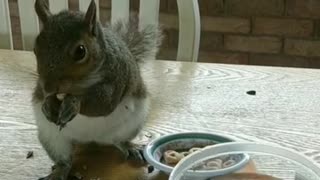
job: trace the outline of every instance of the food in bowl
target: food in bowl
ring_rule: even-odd
[[[192,154],[197,151],[202,150],[202,148],[209,146],[216,145],[227,142],[232,142],[236,140],[221,134],[206,133],[196,132],[187,132],[185,133],[178,133],[166,135],[155,139],[146,145],[144,152],[144,156],[148,163],[156,169],[161,171],[167,174],[171,173],[181,159],[189,157]],[[241,153],[242,154],[235,154],[228,156],[220,157],[215,159],[211,158],[192,167],[192,169],[189,169],[185,176],[192,179],[207,179],[215,176],[219,176],[229,174],[236,171],[240,170],[246,166],[250,159],[249,155]],[[226,165],[230,165],[230,167],[217,169],[213,167],[215,164],[219,167],[221,162],[222,168],[224,163]],[[168,157],[165,161],[165,152],[167,155],[176,156],[168,161]],[[230,164],[230,159],[235,160],[235,165]],[[210,167],[206,169],[204,167]]]
[[[196,170],[214,170],[231,167],[231,166],[235,165],[238,161],[237,155],[231,155],[227,156],[223,156],[216,158],[211,159],[201,163],[193,168],[191,169]],[[172,167],[174,167],[180,161],[187,156],[198,151],[202,149],[203,148],[197,147],[193,147],[184,151],[168,150],[163,153],[163,157],[162,162]]]

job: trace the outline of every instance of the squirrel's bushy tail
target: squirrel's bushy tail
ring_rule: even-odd
[[[131,19],[126,23],[123,21],[119,21],[111,26],[114,32],[118,34],[121,38],[127,45],[129,49],[137,61],[141,61],[145,59],[153,58],[154,59],[158,51],[158,49],[161,44],[163,36],[162,37],[162,32],[160,27],[155,25],[149,25],[142,29],[139,29],[139,27],[138,18],[134,16],[134,17],[129,18]]]

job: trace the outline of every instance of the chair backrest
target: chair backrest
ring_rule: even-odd
[[[179,42],[178,47],[177,60],[182,61],[197,61],[199,48],[200,36],[200,17],[198,4],[198,0],[177,0],[179,16]],[[18,6],[20,18],[22,42],[24,50],[33,50],[33,43],[36,36],[39,32],[39,22],[34,9],[34,4],[35,0],[18,0]],[[0,0],[0,48],[11,49],[13,48],[12,35],[10,20],[8,0]],[[143,27],[149,24],[158,24],[159,16],[159,8],[160,0],[140,0],[139,17],[139,26]],[[111,17],[111,23],[113,23],[119,19],[128,19],[130,12],[130,0],[112,0]],[[51,11],[55,13],[68,8],[68,0],[49,0],[49,6]],[[89,6],[90,0],[79,0],[79,10],[86,11],[88,6]],[[99,0],[95,0],[95,1],[99,7]],[[98,17],[99,17],[99,10],[98,13]]]

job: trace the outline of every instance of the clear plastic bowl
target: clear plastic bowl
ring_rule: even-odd
[[[250,154],[251,160],[256,164],[257,170],[259,174],[264,174],[269,175],[273,177],[288,180],[320,180],[320,168],[316,165],[307,157],[299,153],[292,150],[281,147],[262,144],[254,143],[248,143],[230,142],[206,147],[199,151],[190,155],[179,162],[175,167],[170,175],[169,180],[181,180],[185,179],[187,172],[195,166],[209,159],[225,155],[237,154],[242,153],[246,153]],[[210,178],[213,180],[218,179],[217,175]],[[267,161],[262,160],[266,159]]]

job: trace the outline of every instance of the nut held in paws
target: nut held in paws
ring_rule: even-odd
[[[61,93],[56,95],[57,99],[59,99],[61,101],[65,98],[66,94],[65,93]]]

